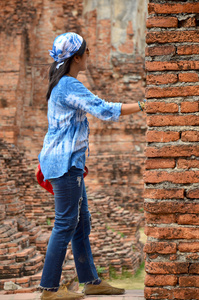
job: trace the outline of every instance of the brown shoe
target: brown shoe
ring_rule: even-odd
[[[57,292],[47,291],[48,290],[43,290],[41,297],[41,300],[76,300],[84,298],[84,294],[76,293],[69,290],[64,286],[61,286],[58,290]]]
[[[102,280],[100,284],[98,285],[90,284],[86,284],[84,290],[85,295],[120,295],[125,293],[125,290],[120,288],[117,288],[113,287],[106,282]]]

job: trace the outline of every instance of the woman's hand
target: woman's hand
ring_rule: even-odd
[[[37,168],[35,170],[35,175],[37,178],[37,174],[39,171],[39,167],[37,165]]]

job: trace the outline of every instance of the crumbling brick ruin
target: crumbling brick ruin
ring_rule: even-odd
[[[147,5],[147,0],[123,1],[93,1],[73,0],[67,1],[37,0],[33,1],[11,0],[2,0],[1,39],[3,43],[1,70],[6,75],[1,78],[0,102],[2,119],[1,128],[1,137],[7,141],[12,142],[25,151],[28,158],[35,159],[39,154],[47,128],[46,103],[45,99],[48,71],[52,60],[47,51],[52,48],[52,42],[58,34],[68,31],[74,31],[84,36],[91,51],[87,72],[79,78],[92,92],[109,101],[136,102],[144,98],[144,84],[145,80],[144,65],[145,31],[145,24]],[[139,211],[143,206],[143,183],[144,155],[146,123],[145,117],[141,112],[134,116],[122,117],[119,123],[101,121],[89,115],[90,131],[90,156],[87,160],[87,164],[90,170],[90,175],[87,179],[87,184],[91,190],[102,190],[109,194],[119,201],[123,201],[123,206],[131,206],[132,211]]]
[[[0,150],[0,164],[2,171],[0,175],[0,238],[1,242],[0,253],[0,289],[2,289],[5,281],[13,281],[25,289],[35,289],[40,280],[44,257],[54,218],[53,205],[53,198],[37,184],[34,175],[34,169],[38,163],[37,159],[47,128],[45,93],[47,85],[47,74],[52,61],[47,50],[51,49],[54,38],[62,32],[74,31],[84,36],[91,51],[90,60],[87,72],[79,78],[92,92],[109,101],[136,102],[144,98],[145,73],[144,68],[145,27],[147,0],[103,1],[83,1],[21,0],[2,0],[1,39],[3,47],[1,65],[0,114]],[[105,123],[91,116],[89,118],[91,132],[90,137],[90,156],[86,163],[89,168],[89,175],[86,179],[93,230],[91,234],[91,243],[96,264],[104,277],[109,277],[109,267],[113,266],[119,275],[124,268],[133,274],[143,259],[142,245],[139,241],[139,228],[143,218],[143,178],[146,119],[142,112],[133,116],[122,118],[119,123]],[[69,247],[63,269],[63,279],[69,281],[75,278],[74,266],[71,248]]]
[[[34,171],[30,166],[30,162],[20,150],[4,141],[0,141],[1,154],[0,155],[0,165],[2,172],[0,176],[1,197],[0,198],[0,258],[1,262],[0,267],[0,289],[2,289],[4,284],[8,279],[25,288],[32,287],[32,291],[39,284],[44,256],[46,252],[48,241],[53,224],[54,217],[53,202],[53,197],[51,196],[37,184],[33,175]],[[89,193],[89,204],[92,217],[92,232],[90,236],[94,259],[98,268],[101,268],[101,275],[104,277],[109,277],[109,267],[113,266],[117,274],[122,274],[122,270],[125,269],[132,273],[136,271],[142,261],[143,255],[143,246],[139,241],[139,228],[141,219],[139,214],[132,215],[128,210],[118,206],[117,202],[110,196],[101,195]],[[63,279],[70,281],[76,277],[71,247],[69,247],[63,269]]]
[[[199,47],[199,1],[164,1],[149,0],[149,16],[147,22],[148,31],[146,37],[146,58],[147,84],[146,95],[148,99],[147,110],[147,118],[148,130],[146,135],[148,144],[146,151],[146,169],[144,177],[146,185],[145,194],[145,204],[146,232],[148,240],[145,246],[146,258],[145,299],[171,299],[192,300],[199,299],[199,175],[199,90],[198,79],[199,63],[198,59]]]

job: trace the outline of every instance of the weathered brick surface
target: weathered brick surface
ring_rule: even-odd
[[[178,75],[179,79],[179,82],[198,82],[199,78],[198,79],[198,75],[197,73],[193,73],[189,72],[191,73],[183,73]]]
[[[159,3],[153,3],[153,1],[150,1],[149,8],[148,7],[149,14],[164,14],[168,15],[173,14],[179,14],[186,13],[184,14],[193,13],[198,13],[199,11],[199,3],[192,1],[190,2],[192,3],[184,3],[181,1],[175,1],[175,3],[171,3],[167,4],[166,2],[161,4]]]
[[[191,45],[187,44],[189,45],[185,45],[179,46],[177,47],[177,51],[178,55],[189,55],[198,54],[199,48],[199,47],[196,43],[196,45]]]
[[[145,53],[146,56],[157,56],[168,55],[172,55],[176,54],[176,48],[172,45],[166,45],[162,46],[146,46]],[[180,52],[180,49],[179,50]]]
[[[191,70],[199,70],[199,62],[194,60],[188,61],[184,60],[179,60],[181,61],[156,61],[150,62],[152,61],[146,61],[145,66],[146,70],[150,72],[152,71],[156,72],[157,71],[172,71]]]
[[[184,199],[184,189],[151,189],[149,188],[145,190],[145,196],[146,198],[155,199],[171,199],[175,198],[180,199]]]
[[[162,157],[181,157],[185,156],[187,157],[191,157],[192,155],[197,157],[198,151],[199,151],[199,147],[197,144],[193,144],[193,146],[190,142],[190,144],[182,145],[180,144],[179,146],[175,145],[172,145],[170,146],[166,144],[160,148],[161,147],[153,147],[151,146],[147,147],[146,151],[145,152],[147,157],[155,157],[153,158]]]
[[[190,131],[188,130],[184,132],[182,132],[182,136],[181,137],[182,141],[187,142],[195,142],[199,141],[199,132],[194,130]]]
[[[176,285],[178,281],[178,277],[173,275],[151,275],[147,274],[145,278],[145,285],[148,286],[166,286],[164,285],[174,286]]]
[[[146,89],[146,97],[149,98],[154,98],[154,94],[156,98],[164,98],[182,96],[182,97],[191,96],[197,96],[199,87],[198,85],[194,86],[175,87],[161,88],[157,88],[153,87],[149,88]]]
[[[177,247],[176,243],[168,242],[147,242],[144,247],[144,251],[147,253],[158,253],[165,254],[176,253],[177,251]]]
[[[146,158],[145,164],[145,168],[148,169],[155,169],[162,168],[160,169],[174,168],[176,164],[175,160],[174,159],[160,158],[152,158],[154,159],[149,158],[147,160]],[[152,136],[151,139],[155,139],[156,138],[156,134],[153,138]]]
[[[145,191],[145,217],[146,223],[145,232],[148,236],[148,240],[144,248],[146,255],[145,299],[151,299],[191,299],[199,299],[198,279],[199,269],[198,265],[199,237],[198,231],[199,221],[199,191],[198,187],[199,179],[199,151],[198,144],[199,136],[198,125],[199,119],[198,98],[199,94],[198,83],[198,47],[199,33],[197,23],[197,15],[199,11],[199,1],[163,1],[149,0],[149,17],[147,21],[148,31],[146,37],[147,44],[146,51],[146,80],[147,86],[146,95],[148,99],[147,108],[147,140],[148,144],[145,152],[146,156],[144,178],[146,186]]]
[[[191,43],[196,42],[196,44],[199,40],[199,33],[195,30],[184,30],[186,31],[179,30],[177,30],[175,31],[170,32],[172,31],[161,32],[163,31],[157,32],[151,32],[147,33],[146,37],[146,41],[148,44],[157,43],[163,44],[166,43],[179,43],[186,42]]]
[[[159,131],[154,131],[150,130],[152,131],[148,131],[146,135],[146,138],[148,142],[159,142],[161,143],[172,142],[176,141],[180,139],[180,134],[179,132],[167,131],[169,132]]]
[[[174,214],[165,214],[157,213],[159,214],[147,213],[145,211],[145,220],[147,224],[168,224],[175,223],[176,221],[176,215]]]
[[[152,17],[147,19],[147,28],[162,27],[167,27],[165,28],[172,27],[178,27],[178,19],[175,17]]]
[[[163,84],[176,83],[178,81],[178,77],[177,74],[167,74],[165,75],[147,75],[146,80],[147,84],[151,84],[156,85]],[[150,103],[148,103],[147,108],[147,112],[149,112],[150,107]],[[163,102],[162,104],[164,104]]]

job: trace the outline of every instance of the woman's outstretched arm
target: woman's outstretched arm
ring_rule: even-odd
[[[128,115],[141,111],[140,107],[138,103],[134,103],[130,104],[122,104],[121,109],[121,115]]]

